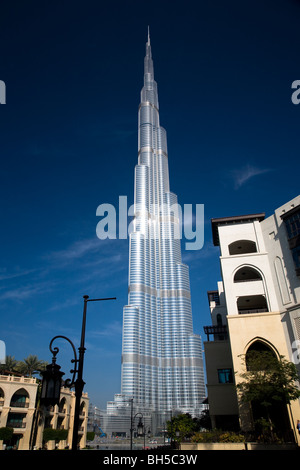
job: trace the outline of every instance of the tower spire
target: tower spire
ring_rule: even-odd
[[[144,60],[144,73],[146,80],[146,81],[153,80],[154,80],[154,69],[153,64],[151,47],[150,40],[150,29],[148,25],[148,39],[146,43],[146,52]]]

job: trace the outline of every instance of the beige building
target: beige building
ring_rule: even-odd
[[[35,448],[42,448],[43,444],[43,431],[47,428],[68,430],[67,440],[63,440],[56,444],[54,441],[48,441],[45,447],[49,450],[60,449],[71,449],[72,443],[74,417],[75,403],[76,399],[74,391],[70,391],[70,389],[62,387],[60,395],[60,401],[59,405],[45,407],[44,406],[39,414],[38,419],[37,433],[35,443]],[[83,449],[86,445],[86,439],[88,420],[89,397],[87,393],[83,393],[82,396],[79,418],[78,447]]]
[[[251,416],[246,414],[238,402],[235,385],[241,380],[240,375],[244,370],[244,363],[242,359],[251,350],[270,350],[278,357],[282,356],[295,363],[299,372],[300,321],[300,195],[275,211],[273,215],[265,219],[265,214],[260,214],[212,219],[213,244],[220,247],[220,261],[222,277],[217,290],[208,292],[212,321],[212,325],[204,328],[208,338],[204,345],[205,351],[209,408],[213,426],[225,429],[236,429],[240,427],[245,431],[250,431],[253,425]],[[296,423],[300,416],[299,400],[296,400],[278,414],[283,439],[289,440],[293,436],[299,441],[299,436],[296,430]]]
[[[62,387],[60,397],[60,403],[54,407],[36,407],[38,383],[36,378],[10,375],[0,375],[0,427],[11,427],[14,431],[13,438],[11,444],[15,449],[22,450],[29,450],[43,448],[43,432],[45,428],[60,429],[68,429],[68,435],[66,441],[61,441],[57,444],[53,441],[49,441],[46,445],[47,450],[52,450],[57,447],[61,449],[67,448],[71,448],[72,442],[75,402],[75,393],[69,389]],[[86,439],[88,416],[89,399],[87,393],[83,393],[81,403],[78,444],[80,448],[84,448],[86,444]],[[3,449],[3,444],[0,440],[0,449]]]
[[[38,385],[36,379],[28,377],[9,375],[0,375],[0,427],[9,427],[14,429],[13,439],[11,443],[14,448],[21,450],[28,450],[30,447],[31,434],[36,404],[36,398]],[[0,441],[0,450],[2,447],[2,441]]]

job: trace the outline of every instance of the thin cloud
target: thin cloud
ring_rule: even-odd
[[[60,261],[65,261],[65,262],[76,259],[79,259],[88,254],[98,251],[100,246],[99,241],[96,237],[90,239],[80,240],[75,242],[65,249],[53,252],[46,256],[47,260]]]
[[[16,272],[8,272],[6,268],[1,268],[0,271],[0,281],[5,281],[16,278],[21,277],[23,277],[33,273],[34,272],[38,271],[38,269],[25,269],[23,270],[18,268],[14,271]]]
[[[123,240],[110,240],[112,239],[99,240],[95,235],[95,237],[74,242],[63,250],[52,252],[46,258],[49,264],[49,270],[53,269],[61,271],[66,270],[70,270],[74,273],[74,269],[78,270],[79,278],[72,276],[72,283],[82,283],[87,282],[92,279],[105,279],[118,273],[127,266],[126,262],[128,254],[128,249]]]
[[[63,281],[64,285],[77,286],[80,282],[84,287],[88,284],[91,289],[95,283],[94,289],[98,288],[99,281],[104,281],[111,282],[111,278],[116,276],[129,267],[127,265],[128,250],[126,240],[122,243],[118,240],[99,240],[95,235],[95,237],[73,242],[68,246],[61,250],[54,251],[41,256],[42,266],[34,269],[23,269],[19,267],[9,270],[4,267],[0,267],[0,300],[22,302],[26,301],[32,297],[55,291],[55,289],[60,289],[62,284],[62,274],[64,277]],[[50,305],[47,310],[51,309]]]
[[[272,171],[272,169],[266,168],[259,168],[249,164],[238,170],[234,170],[232,173],[234,180],[235,185],[235,189],[239,189],[241,187],[250,179],[256,176]]]
[[[98,330],[90,332],[90,336],[98,338],[99,337],[114,337],[120,335],[122,332],[122,323],[118,321],[114,321],[106,325],[102,330]]]
[[[52,261],[56,262],[58,261],[67,263],[72,261],[79,260],[86,257],[89,255],[99,254],[103,255],[108,256],[112,253],[115,254],[118,249],[123,251],[124,245],[120,245],[120,240],[116,239],[108,239],[101,240],[95,235],[94,237],[76,241],[64,249],[62,250],[54,251],[46,255],[45,257],[48,261]],[[98,262],[95,258],[92,258],[94,262]]]
[[[35,282],[27,285],[14,288],[8,290],[0,295],[0,300],[9,300],[22,301],[30,298],[38,294],[44,293],[52,291],[55,285],[56,284],[50,281],[39,283]]]

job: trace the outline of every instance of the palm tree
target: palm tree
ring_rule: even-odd
[[[37,359],[39,358],[35,355],[30,355],[22,361],[18,363],[18,371],[25,375],[29,376],[33,376],[35,374],[39,373],[45,369],[47,365],[47,362]]]
[[[6,356],[5,364],[0,364],[1,371],[12,372],[13,372],[17,371],[18,361],[13,357],[15,356],[8,356],[10,355]]]

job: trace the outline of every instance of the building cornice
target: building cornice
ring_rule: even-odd
[[[215,246],[219,246],[219,238],[218,227],[221,226],[228,225],[232,225],[246,223],[250,222],[257,221],[261,222],[265,217],[265,213],[256,213],[258,214],[254,214],[235,216],[219,218],[215,218],[211,219],[212,232],[213,238],[213,242]]]

